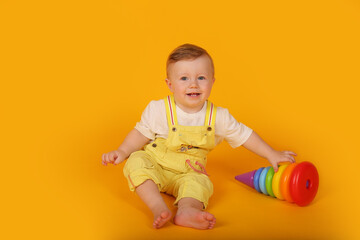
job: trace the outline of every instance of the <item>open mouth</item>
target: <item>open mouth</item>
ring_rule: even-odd
[[[193,97],[199,96],[201,94],[199,93],[187,93],[186,95]]]

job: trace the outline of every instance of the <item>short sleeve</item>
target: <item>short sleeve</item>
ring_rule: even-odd
[[[152,140],[156,139],[155,138],[155,133],[153,129],[154,121],[154,120],[152,116],[154,112],[154,101],[151,101],[147,106],[143,112],[140,121],[136,123],[135,129],[136,129],[146,137]]]
[[[229,113],[228,109],[224,109],[224,116],[223,114],[224,120],[224,126],[223,124],[224,130],[224,137],[225,141],[227,141],[231,147],[236,148],[240,146],[246,142],[250,136],[252,134],[253,130],[245,125],[239,122]]]

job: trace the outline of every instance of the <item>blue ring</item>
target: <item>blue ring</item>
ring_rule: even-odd
[[[259,179],[260,175],[264,168],[265,167],[260,167],[262,168],[259,168],[256,172],[254,176],[254,186],[257,191],[261,193],[262,193],[260,189],[259,183]]]
[[[269,195],[266,189],[266,183],[265,185],[266,180],[266,176],[270,168],[270,166],[268,167],[266,167],[262,172],[260,175],[259,183],[261,192],[266,195]]]

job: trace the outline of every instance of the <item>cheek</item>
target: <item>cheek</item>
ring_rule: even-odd
[[[172,90],[177,92],[181,92],[185,90],[185,87],[180,84],[175,84],[172,86]]]
[[[207,91],[210,91],[212,87],[212,84],[209,82],[204,83],[202,84],[202,88]]]

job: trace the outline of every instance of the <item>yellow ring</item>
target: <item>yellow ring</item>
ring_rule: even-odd
[[[283,173],[286,168],[289,164],[284,164],[286,165],[281,165],[278,169],[278,171],[274,174],[272,182],[272,189],[274,194],[277,199],[284,200],[284,198],[281,193],[280,186],[280,180]]]

